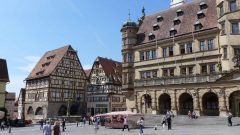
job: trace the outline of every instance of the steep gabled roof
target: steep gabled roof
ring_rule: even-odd
[[[101,64],[102,67],[106,75],[107,76],[112,78],[115,84],[116,83],[121,84],[122,82],[122,65],[121,63],[110,59],[99,57],[98,56],[99,64]]]
[[[5,59],[0,59],[0,82],[9,82],[9,77],[8,72],[7,63]]]
[[[51,51],[46,52],[39,61],[29,75],[26,80],[29,80],[44,77],[49,76],[54,70],[58,64],[62,59],[66,53],[69,49],[73,50],[74,49],[70,46],[72,45],[68,45]]]
[[[177,32],[175,36],[178,36],[186,34],[190,34],[195,31],[194,25],[199,19],[199,21],[202,25],[202,29],[199,31],[215,28],[217,28],[218,23],[217,21],[217,17],[216,0],[196,0],[192,2],[184,4],[180,6],[174,7],[164,11],[150,15],[146,16],[145,17],[142,23],[139,28],[138,33],[138,44],[146,43],[151,41],[167,39],[171,37],[170,34],[170,30],[171,28],[175,28]],[[202,2],[206,2],[207,8],[203,10],[205,17],[198,19],[198,12],[201,11],[200,6],[201,1]],[[173,20],[177,17],[177,11],[180,11],[180,9],[183,13],[183,15],[179,16],[180,24],[174,26]],[[148,36],[151,33],[155,36],[155,40],[149,40]],[[158,24],[159,28],[159,29],[155,31],[153,30],[153,26],[155,25]],[[163,19],[163,21],[159,22],[156,19],[161,16]]]

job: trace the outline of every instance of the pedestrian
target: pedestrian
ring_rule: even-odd
[[[144,122],[144,118],[142,116],[139,121],[136,123],[139,125],[140,133],[139,135],[143,135]]]
[[[166,116],[163,116],[162,120],[162,124],[161,122],[163,129],[164,129],[166,125]]]
[[[2,121],[1,124],[1,131],[4,131],[4,121]]]
[[[96,118],[92,118],[94,119],[93,121],[94,127],[94,129],[99,129],[98,123],[98,119]]]
[[[81,116],[80,121],[80,127],[82,127],[83,123],[83,118]]]
[[[53,135],[61,135],[60,125],[59,121],[55,121],[53,128]]]
[[[84,116],[83,118],[83,123],[84,127],[86,123],[86,118]]]
[[[168,130],[171,130],[171,119],[172,115],[170,111],[167,111],[166,118],[167,118]]]
[[[227,116],[228,120],[228,126],[232,126],[232,117],[233,117],[231,112],[229,110],[228,114],[228,118]]]
[[[78,120],[76,120],[77,126],[77,128],[79,124]]]
[[[195,111],[192,112],[192,117],[193,119],[197,119],[198,117],[196,115]]]
[[[192,114],[190,110],[188,112],[188,118],[191,119],[192,119]]]
[[[40,130],[44,129],[43,128],[43,120],[40,120],[39,124],[40,122]]]
[[[43,126],[43,135],[51,135],[51,126],[49,121],[47,121],[46,125]]]
[[[124,117],[123,122],[123,128],[122,130],[123,132],[125,128],[127,128],[129,132],[130,128],[129,130],[128,120],[127,117]]]
[[[65,123],[66,125],[65,120],[66,119],[63,119],[62,124],[62,131],[65,132],[66,127]]]

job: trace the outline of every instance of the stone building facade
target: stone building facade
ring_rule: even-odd
[[[76,51],[69,45],[64,47],[54,50],[46,52],[36,65],[30,74],[26,79],[26,84],[25,109],[25,119],[39,120],[40,119],[51,118],[59,116],[74,115],[86,114],[86,109],[85,91],[87,79],[84,71],[81,64]]]
[[[114,111],[125,111],[126,109],[125,101],[125,97],[121,91],[122,82],[122,67],[121,63],[110,59],[99,57],[97,57],[93,65],[90,73],[89,74],[89,80],[90,82],[88,86],[87,93],[87,103],[88,113],[89,115],[93,115],[102,113],[106,113]]]
[[[0,107],[1,109],[5,108],[5,98],[7,93],[6,92],[6,86],[9,81],[8,71],[7,64],[6,60],[4,59],[0,59]]]
[[[131,111],[148,114],[165,114],[167,110],[171,110],[177,115],[186,115],[189,110],[194,111],[199,115],[221,116],[225,116],[227,111],[231,111],[236,116],[240,116],[240,93],[238,71],[239,65],[240,39],[240,0],[196,0],[190,3],[186,3],[182,0],[173,0],[171,8],[151,15],[145,15],[145,9],[142,10],[142,17],[136,22],[129,20],[124,23],[121,30],[122,34],[123,78],[123,92],[126,96],[127,109]]]
[[[12,119],[16,119],[17,117],[17,113],[16,115],[17,110],[16,103],[16,93],[12,92],[8,92],[6,95],[5,102],[5,108],[7,109],[9,117]]]

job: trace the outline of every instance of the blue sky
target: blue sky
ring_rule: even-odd
[[[71,44],[74,49],[78,51],[78,55],[84,68],[89,68],[97,56],[107,57],[116,60],[121,61],[121,36],[120,29],[123,22],[127,20],[129,9],[130,11],[132,20],[137,20],[137,18],[141,16],[141,10],[144,5],[147,15],[166,9],[169,7],[170,0],[4,0],[0,0],[0,58],[6,59],[7,61],[9,72],[11,82],[7,86],[7,91],[18,93],[21,87],[25,87],[24,79],[26,78],[34,66],[40,58],[46,51],[55,49],[66,45]]]

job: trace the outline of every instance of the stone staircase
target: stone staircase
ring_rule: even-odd
[[[188,125],[221,125],[227,125],[227,118],[223,117],[213,116],[201,116],[197,119],[189,119],[188,116],[184,115],[180,115],[173,118],[172,117],[172,121],[173,125],[181,126]],[[144,116],[145,122],[144,122],[146,127],[154,127],[156,125],[160,126],[163,115],[152,115],[148,114]],[[236,117],[232,119],[234,125],[239,124],[240,124],[240,118],[238,117]]]

